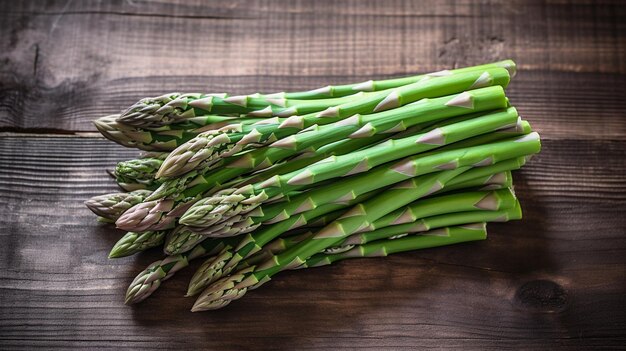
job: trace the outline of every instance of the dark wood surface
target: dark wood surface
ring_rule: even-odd
[[[232,1],[1,1],[0,6],[0,349],[157,348],[225,350],[285,349],[293,350],[366,349],[592,349],[618,349],[626,347],[626,7],[620,2],[554,1]],[[124,289],[138,271],[162,255],[155,251],[120,260],[107,260],[107,252],[122,232],[96,222],[82,202],[90,196],[117,190],[103,170],[138,153],[99,138],[89,121],[116,112],[141,97],[177,90],[246,92],[298,89],[470,65],[506,58],[515,58],[521,69],[509,88],[510,99],[543,137],[543,152],[516,175],[515,184],[525,212],[523,221],[491,225],[488,241],[372,259],[346,261],[330,267],[285,273],[223,310],[210,313],[189,313],[193,301],[182,297],[193,269],[184,270],[145,302],[132,308],[123,304]]]

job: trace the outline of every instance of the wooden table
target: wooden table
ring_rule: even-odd
[[[0,8],[0,349],[157,348],[228,350],[281,349],[287,350],[468,348],[475,349],[621,348],[626,344],[626,7],[619,2],[557,1],[345,1],[116,1],[2,1]],[[105,172],[119,160],[131,158],[138,152],[108,142],[95,133],[91,120],[118,111],[142,97],[170,91],[278,91],[404,75],[482,63],[513,57],[521,69],[508,90],[512,102],[543,136],[543,152],[516,175],[515,184],[526,216],[522,221],[490,225],[490,238],[483,242],[373,259],[353,260],[330,267],[285,273],[222,311],[192,314],[188,311],[193,301],[182,297],[193,269],[181,272],[144,303],[131,307],[123,305],[124,290],[137,272],[162,255],[155,251],[124,259],[108,260],[106,254],[122,232],[98,223],[82,202],[91,196],[117,190]]]

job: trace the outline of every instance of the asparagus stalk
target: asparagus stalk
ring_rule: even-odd
[[[204,97],[200,94],[192,93],[184,94],[172,93],[153,98],[142,99],[123,112],[117,120],[122,123],[133,126],[142,127],[158,127],[183,122],[188,119],[197,117],[196,111],[203,115],[209,112],[214,114],[230,116],[246,115],[250,117],[269,117],[276,116],[287,117],[297,114],[304,114],[318,112],[327,108],[352,101],[363,96],[365,92],[356,92],[345,97],[304,100],[281,98],[267,98],[256,95],[248,95],[230,96],[226,94],[219,96],[213,95]],[[376,93],[366,93],[371,95]]]
[[[163,244],[167,231],[148,231],[146,232],[128,232],[114,245],[109,254],[109,258],[119,258],[129,256],[134,254]]]
[[[473,165],[485,166],[489,163],[483,161],[487,159],[493,162],[510,157],[514,157],[515,164],[519,163],[517,157],[534,153],[538,151],[540,147],[538,136],[535,132],[523,137],[491,144],[477,146],[463,150],[453,150],[431,156],[432,160],[427,160],[429,158],[413,160],[410,158],[391,168],[403,170],[399,173],[405,175],[410,181],[396,185],[395,188],[405,189],[414,186],[416,178],[412,177],[417,175],[424,166],[437,159],[436,164],[440,165],[444,164],[448,168],[452,168]],[[370,171],[367,175],[375,174],[374,180],[389,180],[395,176],[393,172],[377,174],[376,171]],[[364,228],[370,224],[362,221],[358,225]],[[211,300],[210,293],[208,293],[203,301]],[[220,305],[224,300],[214,305],[210,303],[204,307]],[[299,207],[303,204],[296,201],[293,205]],[[395,179],[392,184],[401,181]],[[219,289],[213,291],[219,295]],[[282,217],[289,217],[284,212]],[[306,203],[317,203],[314,201],[310,201]],[[255,276],[251,281],[259,278]],[[358,228],[353,231],[358,231],[362,228]],[[353,187],[343,188],[345,189],[352,189]],[[345,185],[341,184],[340,190]],[[244,276],[238,276],[238,278],[244,278]],[[455,162],[450,162],[451,158]]]
[[[232,181],[233,185],[240,186],[260,182],[275,175],[287,173],[306,167],[329,156],[342,155],[358,150],[364,147],[374,145],[381,141],[390,138],[388,134],[378,134],[368,138],[348,139],[338,141],[324,145],[315,150],[309,150],[291,158],[283,161],[272,166],[255,172],[249,176],[244,177],[239,181]],[[167,180],[145,200],[148,201],[159,199],[177,193],[183,193],[189,188],[199,184],[206,183],[203,174],[191,172],[179,178]],[[406,130],[406,132],[416,133],[423,129],[424,125],[417,125]],[[393,134],[391,138],[395,138],[400,134]],[[192,193],[196,193],[197,187]]]
[[[211,123],[216,116],[201,116],[184,123],[173,124],[151,129],[141,128],[130,126],[117,121],[118,115],[110,115],[95,120],[94,124],[103,136],[110,140],[127,147],[136,148],[147,151],[170,151],[204,132],[220,129],[232,124],[243,125],[250,124],[261,121],[263,119],[240,119],[229,117],[227,121]]]
[[[235,245],[231,246],[227,245],[217,254],[206,260],[197,270],[190,282],[186,296],[191,296],[198,293],[211,282],[224,275],[228,274],[243,259],[261,250],[264,246],[284,233],[291,230],[302,227],[313,221],[315,221],[321,217],[345,208],[349,206],[365,200],[375,195],[376,191],[363,194],[352,199],[348,199],[334,203],[322,205],[281,222],[264,227],[257,232],[240,236],[241,240]]]
[[[385,163],[405,157],[425,152],[439,147],[443,145],[449,145],[459,141],[508,127],[515,124],[518,118],[517,111],[510,107],[507,111],[495,113],[434,129],[426,133],[422,133],[404,138],[389,140],[387,142],[344,155],[330,157],[314,164],[304,169],[273,177],[258,185],[263,189],[272,188],[273,192],[284,192],[294,190],[332,178],[347,176],[368,171],[372,168]],[[253,189],[260,192],[261,190]]]
[[[371,231],[383,227],[405,223],[414,222],[418,219],[433,216],[438,214],[469,211],[484,210],[490,210],[492,211],[511,208],[515,205],[516,199],[511,189],[503,189],[492,191],[479,191],[456,193],[424,199],[408,206],[390,213],[374,222],[367,228],[362,231]]]
[[[191,250],[187,252],[180,254],[168,256],[161,260],[156,261],[149,265],[148,267],[138,274],[129,286],[126,293],[125,304],[137,303],[142,301],[153,293],[160,286],[161,282],[170,278],[177,272],[187,266],[191,260],[207,255],[213,255],[218,252],[226,245],[233,245],[239,238],[230,238],[225,240],[205,240]]]
[[[248,289],[254,289],[266,282],[275,274],[282,270],[296,268],[307,264],[307,259],[302,257],[310,257],[317,253],[312,251],[321,248],[321,252],[332,245],[325,244],[333,240],[340,241],[343,236],[345,226],[340,227],[336,225],[331,230],[334,235],[328,236],[319,235],[330,232],[323,230],[310,239],[302,242],[280,254],[258,265],[245,268],[212,284],[202,293],[193,306],[192,311],[201,311],[222,308],[234,300],[241,298]],[[450,214],[429,218],[432,222],[432,227],[424,229],[423,223],[414,229],[410,227],[413,223],[384,228],[387,229],[392,228],[397,229],[378,238],[370,237],[368,242],[394,237],[398,238],[406,233],[422,232],[441,227],[464,224],[470,228],[474,227],[466,224],[468,219],[484,218],[488,221],[504,221],[521,218],[521,208],[517,202],[515,207],[506,210],[492,211],[465,212]],[[400,241],[399,248],[407,243]],[[453,216],[456,220],[449,220]]]
[[[125,211],[134,206],[141,203],[151,192],[147,190],[138,190],[125,193],[114,193],[95,196],[86,201],[85,205],[95,214],[106,219],[113,221],[117,220]]]
[[[181,175],[191,170],[201,168],[215,168],[222,157],[229,156],[241,151],[248,145],[266,144],[314,126],[330,124],[336,125],[345,118],[357,114],[374,114],[367,117],[355,117],[338,124],[350,130],[344,137],[358,130],[372,120],[388,118],[403,113],[409,113],[416,106],[412,105],[390,113],[380,113],[385,111],[409,104],[425,98],[435,98],[459,93],[465,90],[497,85],[505,88],[509,81],[508,71],[497,68],[488,70],[465,73],[428,80],[408,85],[395,89],[375,93],[354,99],[350,102],[332,107],[320,113],[315,113],[302,116],[294,116],[287,119],[277,119],[275,123],[259,125],[240,126],[235,133],[226,133],[212,132],[202,134],[173,151],[166,160],[156,176],[161,177],[172,177]],[[481,111],[475,104],[481,105],[480,97],[474,98],[480,101],[475,101],[470,97],[463,95],[455,100],[446,99],[443,103],[450,102],[447,110],[456,110],[456,114],[462,114],[472,110]],[[401,120],[395,119],[389,123],[376,126],[382,131],[401,131],[407,126]],[[507,105],[502,97],[498,104],[489,108],[503,108]],[[289,138],[286,145],[280,144],[282,148],[293,149]],[[364,123],[359,123],[359,119],[365,119]]]
[[[374,125],[384,131],[385,123],[389,129],[398,123],[403,123],[408,126],[439,118],[444,118],[461,113],[468,108],[455,106],[460,98],[472,101],[474,110],[487,110],[505,105],[504,92],[500,86],[479,89],[453,96],[429,100],[407,110],[404,114],[397,112],[395,114],[387,112],[389,118],[380,117],[368,124]],[[186,219],[181,219],[181,223],[190,226],[206,226],[216,223],[227,213],[239,213],[243,211],[242,206],[248,211],[253,209],[264,200],[268,199],[264,191],[254,192],[264,186],[269,186],[265,181],[254,186],[249,186],[239,189],[231,189],[222,191],[216,196],[203,200],[201,210]],[[141,217],[153,213],[146,208],[155,204],[143,203],[121,216],[116,223],[119,228],[127,230],[153,230],[161,228],[153,226],[160,216]],[[233,163],[229,167],[219,170],[212,175],[199,177],[193,180],[197,185],[184,191],[181,196],[188,197],[193,197],[216,186],[219,181],[224,181],[243,173],[243,169],[252,167],[244,165],[236,168]],[[338,139],[349,134],[352,127],[345,125],[331,128],[324,133],[326,139],[332,134]],[[283,158],[293,151],[282,148],[270,148],[259,150],[265,153],[264,162],[277,155]],[[207,219],[198,224],[194,223],[190,218],[202,218],[198,213],[205,213],[207,207],[212,209],[210,213],[206,213]],[[516,111],[512,110],[505,115],[498,114],[498,118],[516,118]],[[417,142],[426,146],[433,143],[427,138]],[[250,160],[249,155],[254,159],[255,151],[244,154],[244,158]],[[175,192],[178,187],[174,186],[168,190],[162,192],[167,194]],[[365,123],[371,115],[359,117]],[[274,189],[274,195],[282,194],[278,189]],[[309,137],[308,139],[315,144],[316,138]],[[182,183],[186,185],[186,179],[181,179]],[[161,191],[165,184],[155,192]],[[410,143],[416,143],[414,138]],[[301,135],[312,134],[308,132]],[[248,193],[244,196],[241,192]]]
[[[301,265],[291,269],[298,269],[325,266],[344,259],[367,257],[383,257],[389,254],[442,246],[471,241],[486,240],[486,222],[469,224],[461,226],[439,228],[413,235],[406,233],[358,245],[349,245],[337,248],[327,249],[310,257]],[[283,239],[285,245],[275,251],[264,250],[241,262],[236,270],[240,270],[260,263],[268,259],[273,255],[306,239],[305,235],[310,235],[311,233],[306,234],[291,241]]]
[[[495,210],[512,207],[515,202],[514,194],[508,190],[492,191],[473,192],[449,195],[421,200],[415,203],[384,217],[364,228],[371,230],[397,224],[413,215],[413,221],[424,217],[453,212],[487,210]],[[293,241],[287,241],[280,239],[274,239],[281,233],[292,228],[287,227],[288,223],[293,223],[293,219],[264,228],[259,232],[245,236],[235,249],[228,247],[224,248],[219,254],[206,260],[198,269],[191,279],[186,296],[193,296],[218,279],[230,273],[235,268],[239,266],[240,262],[268,246],[272,247],[276,246],[282,247]],[[303,213],[300,218],[305,218],[317,215],[324,210],[324,205],[314,210]],[[453,185],[456,178],[447,182]],[[270,249],[273,254],[277,252]],[[276,244],[274,240],[279,240]]]
[[[334,200],[335,196],[344,196],[363,191],[370,191],[374,188],[389,185],[424,174],[457,167],[470,166],[487,166],[502,160],[533,154],[539,151],[540,147],[539,137],[537,133],[531,133],[521,137],[459,149],[448,150],[427,155],[415,155],[393,164],[387,164],[374,168],[368,172],[339,180],[324,187],[309,196],[295,197],[285,207],[278,204],[268,206],[263,208],[262,221],[278,221],[292,214],[317,204],[326,203]],[[255,199],[261,196],[256,194]],[[247,191],[250,187],[242,191]]]
[[[240,158],[238,163],[233,163],[213,173],[193,181],[199,184],[183,192],[189,195],[209,189],[217,182],[246,172],[261,163],[270,164],[279,159],[283,159],[299,149],[303,150],[321,143],[320,139],[325,140],[332,138],[337,140],[351,136],[355,139],[358,135],[353,134],[362,126],[368,125],[373,128],[373,133],[359,136],[366,137],[392,129],[399,123],[409,126],[431,120],[442,119],[462,113],[468,108],[454,106],[450,102],[458,101],[459,97],[473,101],[474,110],[483,111],[504,105],[504,93],[501,87],[491,87],[475,90],[450,97],[434,99],[419,103],[414,106],[410,105],[381,113],[388,117],[373,117],[380,114],[356,117],[358,124],[329,125],[311,132],[299,134],[289,139],[288,145],[281,144],[286,138],[265,148],[256,150],[245,154]],[[416,148],[432,148],[445,143],[445,137],[436,130],[433,134],[421,135],[411,137],[404,141],[404,149],[409,150]],[[276,178],[244,188],[244,193],[259,194],[263,192],[263,188],[271,187]],[[517,119],[516,111],[512,109],[493,118],[499,122],[503,120]],[[162,188],[155,191],[168,194],[176,191],[177,186],[170,190],[161,189],[169,185],[163,184]],[[393,150],[394,145],[384,144],[383,149],[389,154],[389,150]],[[280,189],[267,189],[273,193],[272,197],[281,193]],[[187,225],[196,226],[195,224],[183,222]],[[493,128],[493,124],[489,124],[489,128]],[[350,155],[341,159],[346,160]],[[472,121],[465,121],[466,125]],[[301,177],[294,178],[299,181]],[[485,123],[485,118],[480,120]],[[213,202],[213,199],[205,201]]]
[[[239,237],[234,237],[221,240],[209,239],[201,242],[190,250],[179,254],[169,256],[162,260],[156,261],[143,271],[139,273],[128,288],[126,298],[126,303],[136,303],[142,301],[155,291],[160,285],[161,281],[168,279],[181,269],[187,266],[190,261],[197,258],[207,256],[214,257],[224,251],[225,248],[231,248],[236,246],[243,238]],[[364,195],[344,204],[343,207],[368,198],[375,193]],[[306,225],[306,223],[292,223],[289,229],[294,229]],[[327,212],[339,209],[339,203],[338,205]],[[282,231],[279,235],[286,231]]]
[[[176,219],[188,208],[199,199],[203,195],[199,195],[195,197],[187,197],[180,201],[176,202],[170,199],[161,200],[157,201],[145,202],[137,206],[126,212],[123,216],[128,223],[128,230],[144,231],[149,230],[157,230],[169,228]],[[275,216],[277,221],[282,217],[287,218],[292,214],[305,209],[312,204],[316,204],[316,202],[324,203],[325,199],[321,199],[317,196],[313,198],[309,198],[305,196],[293,198],[291,202],[299,205],[286,208],[278,204],[268,204],[263,207],[263,211],[273,215],[259,218],[255,223],[265,222],[270,220]],[[339,191],[343,192],[345,197],[353,193],[343,191],[349,189],[356,184],[360,185],[364,183],[377,184],[380,180],[376,178],[367,178],[363,182],[343,179],[334,187],[331,186],[318,189],[320,193],[325,194],[326,193],[331,194]],[[256,216],[258,211],[256,210],[249,212],[249,215]],[[381,174],[379,176],[384,178],[391,179],[389,175]],[[488,171],[484,176],[491,175]],[[177,210],[170,211],[173,207]],[[517,163],[517,160],[511,161]]]
[[[146,270],[142,271],[128,289],[129,293],[127,303],[134,303],[144,299],[157,289],[163,279],[155,277],[171,277],[179,270],[187,266],[189,261],[198,257],[211,256],[214,261],[222,263],[222,267],[212,266],[204,263],[197,271],[208,270],[211,277],[211,270],[219,270],[223,268],[227,274],[232,270],[231,265],[239,263],[235,258],[241,256],[244,247],[250,253],[244,256],[249,258],[262,249],[281,244],[271,244],[262,245],[262,238],[253,243],[254,240],[237,244],[239,240],[247,240],[239,237],[222,240],[207,240],[194,247],[191,252],[170,256],[165,260],[155,262]],[[505,163],[509,163],[511,167],[518,167],[522,164],[524,159],[520,158],[518,163],[513,164],[507,161],[495,165],[471,170],[449,181],[450,186],[465,184],[472,186],[486,183],[491,179],[504,179],[507,177],[495,177],[490,174],[486,178],[483,173],[489,169],[500,170],[506,167]],[[322,215],[308,222],[308,225],[317,225],[328,223],[340,215],[335,212],[341,207],[334,203],[324,212],[324,206],[316,208],[317,213],[330,212],[330,215]],[[272,226],[277,235],[284,233],[281,228],[289,230],[307,225],[305,217],[301,216],[284,221]],[[353,200],[349,203],[357,203],[366,199],[375,193],[371,193]],[[284,243],[295,243],[299,241],[297,237],[285,238]],[[240,247],[239,252],[233,255],[231,251],[234,246]],[[472,174],[477,176],[475,184],[471,183]],[[188,295],[194,294],[193,290],[189,290]],[[149,274],[155,274],[152,278],[148,279]],[[228,258],[233,258],[233,262],[228,262]],[[309,213],[309,218],[316,216]],[[280,252],[279,248],[275,248],[276,252]],[[347,202],[343,207],[348,206]],[[137,294],[139,290],[143,291]]]
[[[403,252],[436,247],[486,239],[486,223],[482,222],[462,226],[448,227],[432,230],[415,235],[402,236],[396,239],[388,239],[380,240],[365,244],[355,246],[349,250],[337,253],[319,253],[312,256],[295,269],[325,266],[344,259],[363,257],[383,257],[395,253]]]
[[[371,81],[340,86],[329,86],[304,92],[276,93],[267,95],[255,94],[243,96],[229,96],[225,94],[207,94],[193,93],[189,94],[171,93],[156,97],[142,99],[123,112],[119,120],[129,125],[146,126],[158,126],[178,122],[199,115],[210,113],[224,114],[245,113],[255,116],[270,116],[274,115],[286,117],[293,115],[302,114],[315,109],[321,110],[324,106],[316,99],[326,100],[330,98],[345,97],[360,92],[369,92],[387,90],[435,78],[461,74],[474,71],[481,71],[492,68],[502,67],[510,71],[512,76],[515,72],[515,62],[508,60],[489,64],[458,69],[450,71],[441,71],[423,75],[379,81]],[[299,100],[315,100],[313,101],[297,101]],[[331,102],[328,106],[335,106]]]
[[[451,179],[469,169],[469,167],[462,167],[412,179],[411,186],[407,184],[403,188],[388,189],[381,194],[356,205],[346,212],[341,217],[317,232],[314,236],[259,265],[247,268],[217,281],[205,289],[200,295],[191,311],[200,311],[220,308],[226,306],[233,300],[241,298],[247,290],[261,285],[281,270],[299,266],[303,264],[307,258],[341,241],[364,226],[392,211],[442,188]]]
[[[275,175],[293,171],[307,166],[328,156],[345,154],[385,139],[387,135],[382,134],[363,139],[349,139],[339,141],[325,145],[315,150],[308,150],[293,159],[283,161],[267,168],[262,169],[252,174],[246,183],[254,181],[261,181]],[[206,174],[201,172],[191,171],[180,177],[167,180],[157,189],[152,193],[148,200],[154,200],[175,194],[182,193],[193,193],[204,192],[226,180],[231,179],[235,176],[231,174],[223,175],[219,174],[215,176],[211,174]],[[230,173],[221,171],[221,173]]]
[[[535,132],[519,138],[486,144],[460,149],[455,149],[432,154],[427,156],[418,155],[407,158],[394,165],[385,165],[374,168],[368,172],[345,178],[321,188],[311,194],[293,197],[286,205],[281,203],[262,207],[262,215],[257,221],[270,223],[288,218],[291,214],[300,212],[318,205],[334,201],[338,196],[339,198],[385,186],[420,175],[445,169],[449,169],[459,166],[485,166],[495,163],[500,160],[531,154],[537,152],[540,146],[538,136]],[[219,193],[210,199],[216,203],[222,198],[224,199],[212,208],[208,206],[204,207],[206,199],[199,201],[178,220],[183,224],[192,226],[219,223],[220,213],[214,213],[216,208],[225,213],[224,208],[238,208],[238,202],[244,203],[249,208],[255,209],[254,204],[260,205],[263,199],[267,199],[275,195],[270,189],[264,189],[256,194],[254,186],[247,186],[228,194],[242,195],[247,192],[251,195],[243,200],[239,197],[224,197]]]
[[[125,211],[116,221],[116,226],[120,229],[134,231],[160,230],[169,229],[175,226],[177,219],[183,214],[196,202],[202,197],[202,194],[192,197],[183,196],[176,198],[168,198],[151,201],[142,202]]]
[[[340,155],[345,154],[360,148],[368,144],[370,140],[364,139],[355,139],[336,142],[335,145],[328,145],[318,150],[320,153],[311,157],[300,160],[292,161],[256,175],[256,180],[262,179],[276,174],[284,173],[290,169],[298,169],[308,164],[313,163],[327,155]],[[452,145],[457,147],[470,146],[472,144],[484,143],[497,140],[507,133],[526,133],[530,132],[530,127],[526,121],[522,121],[517,127],[509,130],[504,130],[500,132],[488,134],[467,140],[469,143],[465,142],[461,143],[457,142]],[[146,155],[150,157],[146,160],[158,160],[163,158],[166,153],[159,155]],[[125,161],[132,164],[138,164],[140,168],[143,164],[140,160]],[[255,181],[254,177],[249,181]],[[132,170],[132,166],[127,167]],[[136,174],[135,178],[140,178]],[[149,176],[145,176],[146,180]],[[152,162],[159,162],[157,161],[149,161]],[[301,161],[307,161],[306,163]],[[118,166],[118,169],[122,168]],[[148,174],[147,170],[145,173]],[[135,172],[139,173],[140,171]]]
[[[419,219],[415,221],[394,225],[389,225],[370,232],[358,233],[351,236],[339,244],[341,245],[359,245],[365,243],[388,238],[394,236],[409,233],[418,233],[441,227],[465,224],[477,221],[490,222],[505,222],[522,218],[521,207],[517,198],[512,205],[505,209],[478,211],[470,211],[450,213],[443,214]]]

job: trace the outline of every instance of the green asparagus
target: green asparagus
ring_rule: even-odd
[[[355,246],[349,250],[337,253],[319,253],[312,256],[295,269],[324,266],[345,259],[363,257],[383,257],[395,253],[435,247],[454,244],[471,241],[484,240],[487,234],[485,222],[464,226],[446,227],[421,233],[418,235],[410,235],[395,239],[386,239]]]
[[[162,182],[162,181],[155,179],[156,172],[163,162],[163,160],[158,158],[140,158],[131,160],[118,162],[113,175],[114,175],[119,186],[128,191],[138,190],[142,189],[153,190],[157,188]]]
[[[509,72],[500,68],[471,72],[428,80],[358,98],[348,103],[332,107],[327,111],[300,116],[295,116],[282,120],[277,118],[276,123],[260,125],[241,125],[238,129],[231,125],[224,132],[207,132],[182,145],[170,154],[158,172],[157,177],[172,177],[181,175],[193,169],[222,166],[221,158],[245,150],[247,145],[267,144],[279,140],[273,147],[292,149],[296,146],[289,137],[281,143],[280,139],[311,127],[325,125],[341,126],[349,132],[342,137],[355,133],[354,137],[364,137],[363,133],[369,133],[370,123],[379,119],[383,119],[373,126],[381,132],[395,132],[403,130],[409,125],[402,117],[409,118],[412,110],[416,109],[424,115],[420,108],[431,108],[433,113],[439,113],[442,109],[452,115],[432,117],[438,118],[497,108],[505,108],[506,104],[502,90],[509,82]],[[469,89],[493,86],[501,87],[498,92],[486,90],[492,95],[470,94],[454,95]],[[439,98],[438,103],[426,101],[417,101],[426,98]],[[500,92],[502,97],[495,101],[487,99]],[[316,142],[327,141],[330,136],[326,136]],[[449,95],[456,98],[443,99],[439,97]],[[227,168],[231,161],[224,161]],[[367,116],[355,116],[355,114],[366,114]],[[227,133],[234,129],[237,133]],[[342,120],[351,116],[346,122]]]
[[[145,126],[159,126],[172,123],[176,123],[196,116],[210,113],[219,114],[233,114],[248,113],[253,116],[269,117],[275,115],[286,117],[306,113],[301,107],[320,106],[315,100],[343,97],[355,94],[357,92],[372,92],[392,89],[419,82],[424,82],[436,77],[442,77],[453,76],[474,71],[482,71],[493,68],[501,67],[507,69],[511,76],[515,74],[516,67],[514,61],[506,60],[489,64],[453,70],[446,70],[422,75],[379,81],[370,81],[339,86],[328,86],[304,92],[276,93],[264,95],[258,94],[239,96],[228,96],[228,94],[207,94],[193,93],[187,94],[171,93],[156,97],[142,99],[124,111],[120,117],[120,121],[130,125]],[[314,100],[307,103],[307,101],[292,102],[292,100]]]
[[[363,228],[371,230],[389,225],[395,225],[394,220],[401,224],[400,219],[404,219],[413,214],[417,215],[413,220],[420,218],[445,213],[485,209],[494,210],[512,207],[515,201],[513,194],[507,190],[493,192],[477,192],[456,194],[422,200],[401,210],[394,212]],[[205,261],[198,269],[192,278],[186,295],[191,296],[196,294],[211,283],[228,274],[244,259],[259,251],[283,232],[293,228],[294,219],[290,219],[267,227],[257,233],[246,235],[236,248],[225,247],[219,254]],[[298,217],[298,221],[306,223],[307,219],[328,210],[326,206],[321,206],[311,211],[305,212]],[[447,183],[454,186],[455,177]],[[361,198],[358,203],[365,201]],[[405,212],[408,215],[402,216]]]
[[[148,231],[146,232],[128,232],[114,245],[109,254],[109,258],[119,258],[132,255],[134,254],[163,244],[167,231]]]
[[[134,206],[141,203],[151,192],[147,190],[138,190],[125,193],[115,193],[95,196],[86,201],[85,205],[95,214],[106,219],[114,221],[118,219],[125,211]]]

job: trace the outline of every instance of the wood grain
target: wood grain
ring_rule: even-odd
[[[51,1],[42,9],[27,1],[0,7],[4,17],[0,26],[7,51],[0,53],[1,65],[0,129],[9,130],[44,130],[94,131],[91,120],[104,115],[116,113],[142,97],[159,95],[168,91],[224,91],[242,93],[299,89],[378,78],[412,74],[509,58],[520,63],[520,75],[511,88],[511,98],[521,110],[530,113],[545,137],[584,136],[588,134],[617,138],[626,132],[623,124],[626,92],[626,27],[624,7],[613,4],[520,2],[514,6],[505,1],[479,5],[469,1],[447,5],[435,0],[424,2],[367,0],[363,1],[269,2],[244,1],[230,4],[168,1],[150,5],[139,1],[104,3]],[[609,128],[576,118],[580,112],[597,114]],[[565,130],[559,126],[568,122],[574,125]]]
[[[192,270],[184,271],[168,282],[150,299],[137,307],[123,306],[123,292],[136,273],[161,256],[156,250],[135,257],[108,261],[107,252],[122,232],[95,222],[92,214],[81,205],[88,196],[117,190],[103,170],[114,165],[115,160],[131,157],[137,153],[101,139],[65,137],[4,137],[0,138],[0,208],[4,214],[0,225],[8,229],[0,235],[3,243],[0,264],[0,345],[11,347],[147,347],[183,345],[228,350],[273,348],[278,341],[287,349],[434,347],[442,345],[497,349],[514,345],[513,338],[532,348],[569,345],[605,346],[624,341],[625,309],[624,291],[626,240],[624,236],[626,201],[626,143],[622,141],[544,141],[544,151],[516,175],[516,190],[524,206],[525,218],[521,222],[490,225],[490,238],[484,242],[398,255],[384,259],[364,259],[341,263],[336,266],[281,274],[272,282],[224,310],[196,315],[187,312],[193,301],[182,297]]]
[[[623,349],[626,339],[626,133],[626,6],[620,1],[411,1],[407,0],[293,1],[82,1],[0,1],[0,343],[0,349],[197,349],[222,350],[479,349]],[[507,91],[512,102],[542,135],[544,150],[514,177],[525,215],[523,221],[490,225],[488,241],[373,259],[351,260],[329,267],[285,273],[225,309],[211,313],[189,313],[193,300],[182,297],[197,262],[163,285],[150,299],[133,308],[123,305],[124,290],[137,272],[162,255],[156,250],[125,259],[107,260],[107,253],[123,232],[97,222],[81,202],[93,195],[118,191],[104,170],[139,153],[94,136],[90,120],[119,110],[141,97],[169,91],[213,91],[246,92],[288,90],[403,75],[481,63],[504,58],[515,58],[521,70]]]

